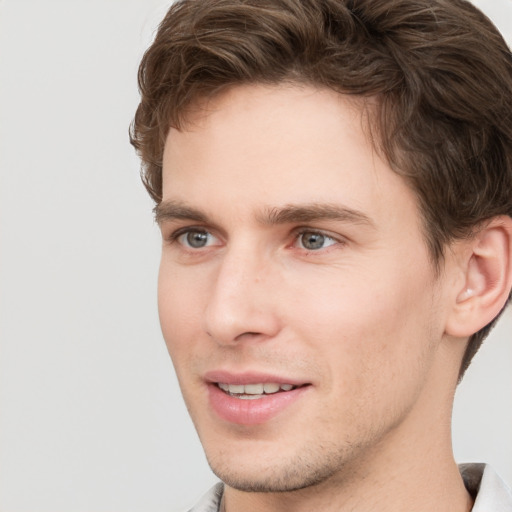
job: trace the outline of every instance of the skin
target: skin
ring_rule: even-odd
[[[359,103],[331,91],[289,85],[236,87],[200,106],[183,131],[171,130],[165,148],[163,170],[163,200],[156,213],[164,237],[159,280],[159,311],[163,333],[190,413],[213,471],[227,484],[224,498],[227,511],[305,510],[409,510],[464,511],[472,506],[452,457],[450,434],[451,406],[465,340],[446,335],[446,325],[461,281],[457,249],[448,253],[440,276],[436,276],[424,239],[416,198],[400,177],[376,154],[364,131]],[[230,372],[266,372],[309,384],[298,400],[261,425],[242,425],[223,420],[211,409],[204,374],[219,369]],[[342,209],[336,219],[318,216],[321,209]],[[207,242],[204,247],[190,247],[191,231]],[[310,249],[311,234],[319,245]]]

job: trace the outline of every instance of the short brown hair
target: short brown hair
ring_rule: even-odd
[[[190,107],[200,98],[209,97],[230,86],[252,83],[275,84],[287,81],[329,88],[341,93],[376,98],[378,102],[371,120],[376,132],[375,144],[396,172],[402,175],[416,193],[423,217],[426,242],[437,269],[449,241],[470,235],[478,225],[497,215],[512,215],[512,56],[500,33],[485,16],[467,1],[460,0],[177,0],[160,25],[154,41],[143,57],[139,70],[140,103],[131,128],[131,141],[141,156],[143,181],[153,199],[159,203],[162,198],[162,158],[165,141],[170,127],[182,128]],[[461,376],[492,326],[493,322],[471,337],[461,366]]]

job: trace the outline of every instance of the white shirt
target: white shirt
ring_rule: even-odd
[[[472,512],[512,512],[512,495],[511,491],[503,481],[488,464],[461,464],[459,467],[466,487],[475,500]]]
[[[512,512],[512,493],[508,487],[494,471],[491,467],[485,464],[463,464],[459,466],[466,487],[475,500],[472,512]],[[223,491],[223,484],[219,482],[205,494],[202,498],[189,512],[218,512]]]

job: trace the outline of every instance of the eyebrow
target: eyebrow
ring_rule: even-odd
[[[323,220],[332,220],[364,225],[373,226],[374,224],[370,218],[362,212],[343,206],[335,204],[313,203],[302,205],[286,205],[283,207],[269,209],[259,218],[260,222],[271,225],[278,224],[308,222]]]
[[[258,222],[265,225],[275,225],[293,223],[310,222],[322,220],[333,220],[362,225],[374,226],[373,221],[365,214],[357,210],[336,204],[312,203],[295,205],[292,204],[281,207],[273,207],[265,209],[257,218]],[[158,203],[154,208],[155,221],[159,224],[165,221],[176,220],[186,220],[203,223],[209,223],[209,217],[202,211],[178,201],[168,200]]]
[[[168,201],[162,201],[153,208],[153,212],[155,217],[155,221],[159,224],[165,221],[174,220],[191,220],[197,222],[206,223],[208,219],[206,215],[199,210],[190,207],[180,202],[166,200]]]

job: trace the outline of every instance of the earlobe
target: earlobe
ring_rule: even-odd
[[[446,333],[456,337],[468,337],[478,331],[493,320],[500,312],[508,299],[512,285],[512,218],[504,216],[500,216],[492,219],[471,239],[467,241],[468,249],[462,263],[462,268],[464,275],[463,285],[458,287],[455,291],[455,300],[447,322]]]

